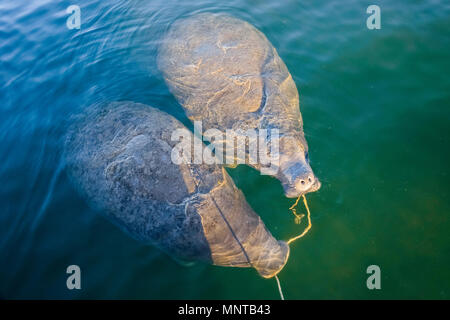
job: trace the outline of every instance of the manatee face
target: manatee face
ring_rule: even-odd
[[[307,148],[306,141],[303,144],[301,139],[298,139],[286,137],[282,137],[280,143],[281,144],[280,149],[280,169],[278,172],[277,177],[282,183],[286,197],[297,197],[300,195],[316,191],[321,187],[321,184],[314,174],[309,162],[309,156]]]
[[[263,129],[278,129],[280,134],[280,157],[279,170],[273,175],[280,180],[288,197],[296,197],[302,194],[318,190],[321,184],[313,173],[307,155],[308,148],[303,131],[303,123],[299,107],[299,98],[296,86],[286,66],[273,46],[263,34],[247,22],[223,14],[201,13],[175,22],[170,28],[163,40],[158,52],[158,65],[170,90],[181,104],[192,121],[202,121],[204,129],[232,130]],[[261,170],[261,164],[249,164],[257,170]]]

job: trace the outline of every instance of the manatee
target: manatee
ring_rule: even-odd
[[[174,258],[185,261],[200,261],[220,266],[253,267],[262,277],[269,278],[276,275],[286,263],[289,255],[289,247],[285,242],[276,240],[267,229],[261,219],[249,206],[242,192],[236,187],[231,178],[221,166],[188,163],[175,164],[170,156],[176,143],[170,140],[172,133],[178,129],[184,129],[192,135],[180,122],[170,115],[152,107],[132,102],[113,102],[97,106],[92,106],[76,117],[66,136],[64,153],[69,177],[92,206],[104,213],[106,217],[135,239],[156,246]]]
[[[279,166],[272,174],[281,181],[287,197],[294,197],[318,190],[321,184],[314,174],[309,163],[308,146],[304,136],[302,118],[299,107],[299,95],[295,84],[286,66],[264,34],[248,23],[239,19],[224,14],[204,13],[178,20],[172,24],[162,40],[158,52],[157,63],[169,88],[192,121],[201,121],[205,130],[213,128],[223,131],[230,129],[236,131],[251,129],[279,129]],[[249,164],[258,170],[262,170],[262,164]]]

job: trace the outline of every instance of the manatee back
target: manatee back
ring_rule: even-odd
[[[200,216],[196,213],[189,210],[185,212],[185,203],[190,197],[199,192],[207,192],[218,182],[221,172],[218,168],[209,166],[190,168],[186,165],[176,165],[170,160],[171,151],[175,143],[171,141],[172,131],[185,127],[171,116],[151,107],[131,102],[115,102],[107,105],[89,107],[88,111],[78,117],[67,135],[65,153],[69,175],[90,203],[107,214],[108,218],[136,239],[155,244],[162,249],[183,259],[211,261],[210,250],[203,233]]]
[[[192,121],[201,120],[204,129],[219,129],[222,133],[229,128],[246,139],[246,132],[263,129],[277,129],[279,134],[279,148],[279,158],[273,157],[272,168],[266,172],[278,178],[282,184],[287,197],[297,197],[302,194],[318,190],[321,184],[315,176],[309,163],[308,146],[303,131],[303,123],[299,106],[299,98],[297,88],[286,66],[273,46],[263,34],[247,22],[223,14],[203,13],[174,22],[163,39],[158,55],[158,65],[171,91],[181,104]],[[246,150],[245,159],[239,159],[233,155],[226,160],[232,164],[234,160],[247,163],[260,171],[266,166],[258,161],[248,161],[249,155]],[[229,140],[225,145],[234,145],[234,140]],[[219,139],[216,144],[220,146],[224,143]]]
[[[242,192],[238,190],[227,173],[216,165],[186,163],[176,164],[172,162],[171,153],[176,143],[171,141],[172,131],[184,128],[193,140],[193,135],[179,122],[169,115],[151,107],[130,102],[116,102],[103,106],[93,106],[77,118],[68,133],[65,148],[65,156],[70,177],[89,202],[106,214],[108,218],[136,239],[154,244],[174,257],[186,260],[203,261],[223,266],[254,267],[263,277],[271,277],[280,271],[288,259],[289,251],[287,244],[273,238],[258,215],[248,205]]]
[[[191,120],[203,120],[206,128],[233,128],[237,129],[278,127],[283,132],[302,130],[302,122],[299,110],[298,92],[294,82],[284,63],[264,34],[245,21],[224,14],[204,13],[176,21],[169,29],[159,49],[158,64],[170,89],[187,112]]]

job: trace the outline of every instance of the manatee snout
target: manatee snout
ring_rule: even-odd
[[[294,136],[285,136],[280,139],[280,147],[279,168],[276,176],[282,184],[286,196],[290,198],[295,198],[301,195],[319,190],[321,186],[321,183],[314,173],[310,165],[307,144],[302,131],[301,133]]]
[[[304,194],[316,191],[322,186],[320,182],[313,172],[309,164],[305,162],[296,161],[298,162],[291,163],[285,169],[281,168],[278,178],[281,180],[285,194],[288,198],[294,198]]]

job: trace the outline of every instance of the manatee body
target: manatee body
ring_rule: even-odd
[[[91,107],[75,121],[66,138],[65,153],[69,176],[92,205],[106,213],[108,218],[134,238],[154,245],[176,258],[191,261],[201,261],[222,266],[253,267],[264,277],[272,277],[282,269],[288,259],[289,247],[285,242],[276,240],[269,232],[260,218],[250,207],[225,170],[216,165],[182,163],[178,165],[171,162],[171,152],[176,143],[171,141],[171,135],[174,130],[186,128],[170,115],[148,106],[131,102],[114,102],[107,105]]]
[[[279,167],[273,175],[281,181],[287,197],[296,197],[301,194],[318,190],[320,185],[309,164],[308,148],[303,131],[303,124],[299,106],[299,98],[296,86],[287,68],[267,38],[258,30],[247,22],[223,14],[204,13],[176,21],[170,28],[163,40],[158,52],[158,65],[171,91],[183,107],[192,121],[201,120],[205,130],[215,128],[223,131],[229,129],[236,131],[250,129],[278,129],[280,134],[279,147]],[[252,165],[260,171],[262,165],[257,163]]]

